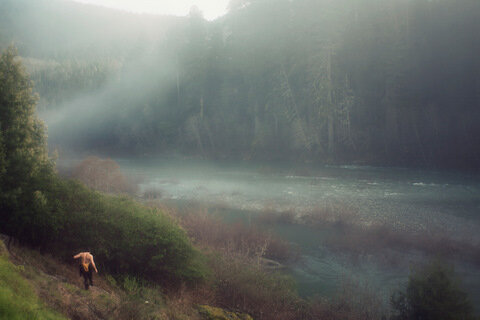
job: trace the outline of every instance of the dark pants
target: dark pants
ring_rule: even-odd
[[[86,270],[80,264],[80,275],[83,276],[84,280],[85,289],[88,290],[89,286],[89,284],[93,286],[92,276],[93,270],[93,268],[91,264],[88,267],[88,271],[84,271]]]

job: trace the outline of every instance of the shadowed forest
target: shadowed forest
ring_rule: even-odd
[[[0,23],[2,48],[14,41],[22,56],[40,96],[39,110],[49,126],[50,147],[66,151],[90,151],[112,155],[153,155],[177,153],[213,159],[244,159],[434,167],[477,168],[479,161],[480,78],[478,22],[480,18],[480,4],[476,0],[355,1],[301,0],[291,1],[275,0],[231,1],[228,14],[211,22],[204,20],[200,10],[193,8],[188,17],[182,18],[136,15],[62,1],[16,1],[2,0]]]

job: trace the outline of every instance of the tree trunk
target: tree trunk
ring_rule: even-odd
[[[332,114],[329,114],[328,117],[328,153],[330,157],[333,157],[335,151],[334,138],[334,119]]]
[[[328,114],[327,118],[328,124],[328,155],[333,158],[335,150],[335,145],[334,147],[335,142],[334,113],[333,94],[332,71],[332,61],[331,63],[332,55],[332,47],[330,46],[328,50],[327,68],[328,84],[327,82],[328,87],[327,92]]]

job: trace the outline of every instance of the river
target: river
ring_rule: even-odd
[[[475,174],[395,168],[383,168],[360,166],[335,166],[301,167],[290,165],[274,165],[267,163],[216,163],[205,161],[177,159],[117,159],[123,170],[139,179],[140,194],[147,190],[156,190],[164,201],[194,201],[216,208],[216,212],[231,220],[239,219],[251,223],[251,217],[265,211],[291,211],[300,216],[327,205],[346,208],[354,214],[351,222],[361,226],[382,224],[399,233],[437,237],[446,241],[458,241],[480,247],[480,177]],[[304,296],[320,295],[329,297],[347,280],[353,281],[373,292],[387,303],[391,293],[406,284],[411,266],[425,262],[428,258],[426,253],[419,250],[402,250],[385,248],[382,253],[370,252],[352,258],[350,254],[323,246],[325,233],[304,224],[278,224],[268,227],[277,235],[301,248],[302,256],[301,262],[289,267],[289,271],[297,280],[300,294]],[[480,309],[480,264],[470,260],[454,259],[455,268],[479,313]],[[392,259],[386,264],[382,259],[386,251]]]

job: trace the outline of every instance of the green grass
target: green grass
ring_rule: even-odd
[[[31,285],[22,277],[20,268],[12,264],[5,255],[0,255],[0,319],[16,320],[33,319],[41,320],[45,319],[48,320],[67,319],[49,310],[39,302],[38,298],[35,294]]]

